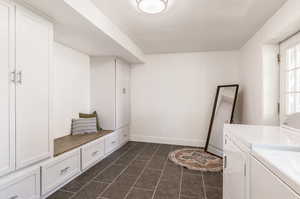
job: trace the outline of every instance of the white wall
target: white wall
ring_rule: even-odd
[[[285,38],[294,33],[300,30],[300,0],[288,0],[266,23],[241,49],[240,76],[240,80],[242,87],[242,99],[241,103],[242,117],[242,122],[248,124],[262,124],[277,125],[279,124],[277,110],[278,97],[279,93],[278,67],[275,62],[276,58],[276,54],[278,51],[278,43]]]
[[[131,139],[139,141],[147,141],[165,143],[188,145],[203,146],[205,142],[212,109],[213,100],[216,90],[216,86],[220,84],[230,84],[238,82],[238,52],[206,52],[202,53],[170,54],[146,55],[146,65],[137,65],[132,67],[131,76]]]
[[[54,138],[60,137],[69,134],[70,132],[71,119],[77,117],[79,112],[84,112],[88,113],[89,109],[89,87],[90,87],[89,83],[90,69],[89,56],[86,55],[69,48],[58,43],[54,43],[54,48],[53,52],[54,56],[54,82],[53,111],[53,124]]]

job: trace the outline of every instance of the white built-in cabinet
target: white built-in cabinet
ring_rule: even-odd
[[[50,102],[49,94],[50,90],[50,70],[52,51],[53,30],[51,24],[42,18],[19,6],[0,1],[0,90],[1,94],[0,103],[0,152],[0,175],[6,174],[16,169],[20,169],[51,156],[50,137],[50,110],[49,112]]]
[[[30,168],[21,173],[16,173],[4,179],[0,179],[0,198],[3,199],[40,199],[40,186],[41,188],[40,179],[40,168],[35,166],[35,167]]]
[[[278,177],[274,175],[272,171],[259,161],[252,155],[252,151],[243,146],[243,143],[233,136],[231,136],[230,132],[225,131],[224,142],[224,159],[223,182],[223,199],[292,199],[299,199],[299,195],[294,192],[289,186]]]
[[[112,57],[91,57],[91,96],[90,101],[91,111],[96,111],[99,115],[100,120],[102,128],[106,130],[114,130],[122,128],[128,126],[130,121],[130,65],[120,59]]]
[[[34,199],[45,198],[62,186],[116,150],[127,142],[129,138],[130,100],[130,65],[118,58],[92,58],[91,77],[91,109],[96,110],[99,114],[102,128],[114,130],[114,132],[59,156],[47,159],[52,156],[53,148],[53,140],[51,136],[51,90],[53,26],[50,22],[21,6],[10,1],[0,0],[0,109],[0,198],[14,198]]]
[[[224,138],[224,170],[223,175],[224,179],[223,188],[223,198],[226,199],[247,199],[247,158],[246,154],[239,149],[230,139],[226,138]]]
[[[52,49],[53,33],[52,24],[42,18],[37,16],[30,12],[21,8],[16,8],[16,78],[15,82],[16,90],[16,167],[20,168],[51,156],[50,155],[50,130],[49,126],[50,106],[50,99],[49,95],[50,89],[50,68],[52,53]]]
[[[11,80],[11,71],[14,71],[14,30],[14,7],[11,5],[0,0],[0,91],[1,95],[0,100],[0,162],[0,176],[14,170],[15,166],[15,135],[14,114],[15,106],[14,108],[15,91],[15,87]]]
[[[251,190],[250,192],[251,194],[251,199],[296,199],[296,194],[283,182],[269,170],[262,164],[253,157],[251,159],[251,178],[250,182],[251,182],[250,186]]]

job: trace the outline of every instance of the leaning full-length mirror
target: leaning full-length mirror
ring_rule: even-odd
[[[236,103],[239,86],[240,85],[223,85],[217,87],[217,91],[216,96],[214,101],[213,110],[210,123],[207,139],[205,149],[208,152],[216,155],[222,157],[223,153],[223,127],[225,123],[232,123],[233,121],[234,111]]]

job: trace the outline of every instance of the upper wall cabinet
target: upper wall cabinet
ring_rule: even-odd
[[[130,65],[120,59],[116,59],[112,57],[92,57],[91,60],[91,109],[92,111],[96,110],[99,114],[101,126],[104,129],[109,130],[113,130],[121,128],[129,124],[130,116]]]
[[[17,7],[16,12],[16,78],[15,82],[16,88],[16,155],[17,159],[16,164],[17,168],[23,167],[50,156],[49,115],[49,108],[50,102],[49,94],[50,68],[52,53],[53,30],[52,25],[47,21],[22,8]]]
[[[50,105],[49,90],[49,80],[52,51],[53,31],[50,23],[28,11],[18,6],[13,5],[0,0],[0,93],[1,91],[0,103],[0,176],[10,172],[16,169],[22,168],[51,156],[50,140],[49,109]]]
[[[14,45],[14,8],[10,5],[1,1],[0,2],[0,91],[1,95],[0,100],[0,161],[0,175],[7,173],[13,170],[15,162],[14,153],[14,135],[15,137],[14,128],[14,92],[14,87],[11,82],[10,72],[14,70],[14,53],[13,48],[10,47]]]

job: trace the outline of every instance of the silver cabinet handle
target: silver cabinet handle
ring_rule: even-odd
[[[9,198],[10,199],[15,199],[19,198],[18,195],[16,195]]]
[[[16,83],[22,84],[22,71],[18,71],[16,74],[16,81],[15,79]]]
[[[115,141],[110,142],[113,144],[114,144],[117,142]]]
[[[60,171],[60,175],[62,175],[67,172],[70,168],[71,167],[67,167],[65,168]]]
[[[92,153],[92,157],[93,156],[97,155],[99,151],[95,151]]]
[[[228,168],[227,167],[227,156],[225,154],[224,159],[224,169]]]
[[[11,72],[11,81],[14,83],[16,83],[16,71],[15,70]]]

